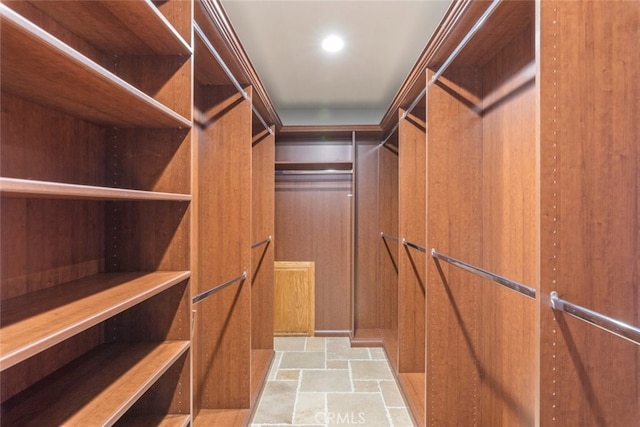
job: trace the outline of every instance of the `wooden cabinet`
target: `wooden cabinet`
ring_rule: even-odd
[[[1,25],[2,123],[0,192],[1,196],[1,370],[3,423],[24,425],[107,424],[136,420],[144,424],[171,420],[184,425],[190,420],[190,313],[189,292],[190,268],[190,203],[191,53],[189,31],[173,26],[191,15],[191,3],[170,1],[160,8],[150,2],[70,2],[63,7],[51,2],[8,1],[0,5]]]
[[[315,297],[315,270],[313,262],[293,262],[279,261],[275,263],[274,300],[274,332],[276,336],[313,336],[315,329],[314,315],[316,310],[314,305]]]

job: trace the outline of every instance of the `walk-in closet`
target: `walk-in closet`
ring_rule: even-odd
[[[436,26],[375,123],[295,124],[270,96],[272,80],[255,65],[237,11],[264,3],[286,15],[282,2],[234,2],[230,0],[2,0],[0,7],[0,354],[1,426],[236,426],[357,424],[395,426],[635,426],[640,418],[640,119],[640,2],[619,0],[456,0],[446,3]],[[306,303],[287,302],[281,267],[306,268],[306,281],[291,281]],[[278,330],[274,320],[290,314],[305,325],[302,331]],[[276,46],[264,42],[262,60],[295,45],[293,38]],[[330,380],[341,384],[335,393],[320,388]],[[376,5],[361,2],[363,20]],[[392,385],[400,391],[396,402],[389,398]],[[298,361],[306,351],[311,366]],[[368,378],[367,365],[378,370]]]

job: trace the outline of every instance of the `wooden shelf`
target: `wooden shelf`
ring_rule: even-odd
[[[106,53],[117,55],[190,55],[192,50],[189,45],[176,30],[166,18],[150,0],[125,2],[120,0],[110,1],[66,1],[60,2],[34,1],[30,3],[94,46]],[[100,31],[95,30],[100,27]]]
[[[3,412],[3,423],[26,426],[61,425],[111,425],[121,417],[162,375],[171,366],[189,349],[190,344],[187,340],[157,343],[123,343],[103,345],[90,352],[4,403]]]
[[[530,23],[534,22],[535,14],[530,2],[524,1],[502,1],[478,31],[456,57],[452,65],[458,67],[481,66],[492,58]],[[458,43],[462,36],[455,35],[450,40]]]
[[[347,171],[353,169],[353,162],[349,161],[320,162],[299,162],[279,161],[275,161],[275,170],[319,170],[332,170]]]
[[[191,128],[191,121],[162,104],[108,71],[5,6],[0,4],[2,65],[2,89],[34,102],[59,110],[86,120],[110,126],[160,128]]]
[[[0,369],[4,370],[149,298],[189,278],[191,272],[153,272],[149,273],[123,273],[101,274],[74,281],[5,301],[2,304],[0,338]]]
[[[93,186],[70,184],[2,177],[0,180],[0,193],[2,196],[13,197],[63,199],[113,200],[150,201],[178,201],[183,202],[192,200],[192,196],[188,194],[170,193],[145,191]]]

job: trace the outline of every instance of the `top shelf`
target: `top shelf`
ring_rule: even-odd
[[[492,58],[510,42],[518,34],[528,25],[533,23],[535,19],[535,9],[533,1],[500,1],[487,19],[457,55],[452,63],[454,67],[482,66]],[[473,13],[464,15],[464,21],[456,24],[446,41],[434,56],[434,61],[430,64],[430,68],[437,70],[445,59],[467,35],[476,22],[489,6],[489,2],[475,3]]]
[[[83,119],[101,124],[126,128],[133,127],[164,128],[191,128],[191,121],[121,79],[38,27],[3,4],[0,4],[1,30],[0,34],[2,58],[1,67],[2,81],[2,89],[37,103],[54,108]]]
[[[275,161],[275,170],[291,170],[298,171],[302,170],[311,171],[332,170],[343,171],[348,171],[352,169],[353,165],[352,161],[338,161],[330,162],[332,161],[312,162],[304,162],[282,161]]]
[[[31,4],[97,48],[106,53],[116,55],[191,55],[191,49],[189,45],[166,18],[150,0],[136,1],[109,0],[105,1],[70,1],[32,1]]]

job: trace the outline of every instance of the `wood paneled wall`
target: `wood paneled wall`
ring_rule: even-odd
[[[350,175],[319,175],[310,180],[306,176],[280,177],[276,180],[275,213],[276,217],[276,261],[315,261],[316,278],[315,282],[316,296],[315,305],[316,333],[347,335],[351,332],[352,316],[351,298],[352,250],[352,208],[351,204],[352,186]]]
[[[640,83],[637,77],[640,61],[635,42],[640,36],[640,3],[617,1],[595,2],[554,2],[540,2],[540,141],[541,233],[540,250],[541,264],[540,421],[541,425],[564,424],[601,426],[637,424],[640,414],[640,347],[566,315],[550,310],[548,295],[554,290],[564,299],[636,326],[640,325],[640,289],[638,273],[640,269],[640,212],[639,208],[640,158]]]
[[[311,261],[315,263],[315,332],[319,335],[351,336],[353,320],[352,294],[353,256],[353,178],[351,172],[354,166],[354,147],[352,131],[319,131],[281,132],[276,141],[276,170],[286,173],[276,175],[275,216],[276,250],[275,261]],[[332,173],[336,169],[343,173]]]

